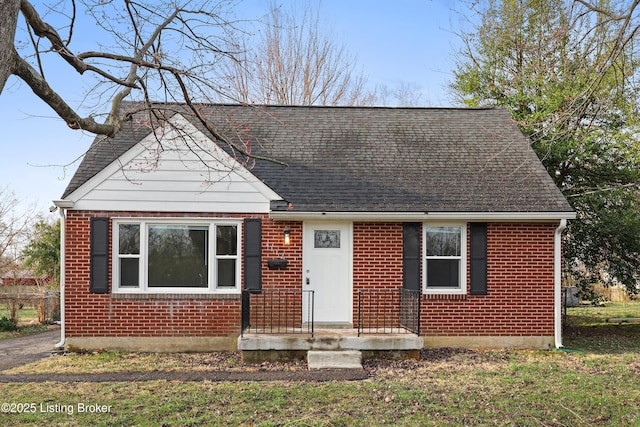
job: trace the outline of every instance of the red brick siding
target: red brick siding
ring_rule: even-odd
[[[267,323],[273,326],[300,327],[302,322],[302,297],[300,293],[302,286],[302,222],[274,222],[267,218],[263,220],[262,233],[262,263],[263,267],[262,280],[262,287],[264,291],[277,290],[286,291],[286,293],[276,294],[267,292],[251,296],[251,324],[259,329]],[[288,263],[286,268],[268,269],[268,261],[285,259]],[[290,232],[290,242],[289,246],[284,246],[284,232],[287,228]]]
[[[451,296],[422,295],[421,329],[423,335],[448,336],[553,336],[554,235],[556,224],[510,224],[490,223],[488,227],[488,296],[459,295]],[[358,290],[371,288],[393,290],[402,288],[402,223],[354,223],[354,323],[358,319],[357,306]],[[375,319],[370,319],[365,308],[364,325],[375,323]],[[467,290],[470,275],[467,271]],[[391,317],[393,313],[384,313]]]
[[[179,295],[174,298],[169,295],[153,296],[141,296],[105,294],[93,294],[89,292],[89,281],[90,217],[173,217],[242,218],[250,215],[207,215],[172,213],[98,212],[75,211],[68,211],[65,230],[66,236],[65,324],[67,337],[106,336],[226,336],[238,334],[240,329],[241,303],[240,296],[191,296]],[[263,216],[263,280],[265,288],[272,288],[279,284],[290,288],[300,287],[302,250],[301,223],[275,223]],[[286,270],[270,270],[266,268],[267,260],[283,256],[291,262]],[[291,246],[284,247],[282,239],[284,227],[291,228]]]
[[[421,327],[423,335],[456,336],[472,335],[487,336],[553,336],[553,290],[554,224],[490,224],[488,229],[488,296],[422,297]],[[240,333],[240,296],[173,296],[141,297],[89,293],[89,237],[90,217],[208,217],[241,218],[247,215],[202,215],[171,213],[145,213],[68,211],[66,226],[66,279],[65,283],[66,331],[68,337],[103,336],[228,336]],[[396,290],[402,288],[402,223],[353,223],[353,262],[354,322],[357,322],[358,290],[365,289]],[[298,222],[274,222],[266,216],[250,215],[263,218],[262,260],[263,264],[263,289],[302,290],[302,224]],[[279,313],[301,319],[299,300],[295,299],[293,305],[279,309]],[[288,261],[287,269],[267,269],[268,260],[282,258]],[[290,246],[283,246],[284,229],[290,229],[291,241]]]
[[[302,223],[298,222],[274,222],[268,219],[264,219],[262,233],[263,289],[283,289],[300,290],[302,286]],[[268,260],[276,260],[278,259],[286,259],[288,264],[286,269],[268,269],[267,264]],[[284,246],[284,230],[290,229],[290,242],[289,246]]]
[[[402,267],[403,228],[401,223],[354,223],[353,230],[353,258],[354,262],[353,275],[354,291],[357,295],[358,289],[398,289],[402,287]]]
[[[466,295],[463,300],[431,298],[423,295],[421,331],[423,335],[442,336],[552,336],[554,332],[554,313],[553,309],[554,295],[554,235],[556,224],[512,224],[490,223],[488,227],[488,296],[476,296]]]
[[[375,328],[391,325],[398,318],[397,307],[398,290],[402,288],[403,266],[403,228],[401,223],[353,223],[353,299],[354,303],[353,312],[354,325],[360,322],[362,327]],[[381,305],[379,298],[384,298],[390,303],[385,306]],[[360,297],[362,311],[358,314],[358,303]],[[361,292],[371,289],[375,289],[377,293]]]

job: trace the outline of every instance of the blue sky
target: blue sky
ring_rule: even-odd
[[[458,2],[444,0],[323,0],[321,11],[323,22],[332,30],[335,40],[344,44],[350,53],[356,57],[359,66],[371,85],[386,85],[391,88],[403,82],[414,84],[421,89],[424,104],[430,106],[446,106],[453,105],[446,91],[447,82],[451,79],[455,53],[460,43],[452,30],[458,26],[459,17],[452,9]],[[23,84],[11,77],[0,97],[0,127],[3,150],[0,159],[0,187],[5,187],[14,192],[21,201],[20,209],[34,207],[44,215],[50,215],[48,209],[53,199],[59,199],[77,166],[77,161],[93,140],[93,136],[70,130],[59,118]],[[73,105],[82,102],[85,87],[81,78],[68,66],[61,64],[50,69],[49,73],[55,86]],[[237,15],[248,18],[257,18],[266,12],[268,0],[244,0]],[[83,44],[90,45],[91,39],[83,35]],[[296,0],[280,0],[284,5]]]

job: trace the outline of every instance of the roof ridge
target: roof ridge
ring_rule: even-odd
[[[450,110],[473,111],[501,110],[504,108],[496,106],[480,106],[476,107],[458,106],[406,106],[384,105],[318,105],[288,104],[262,104],[240,103],[217,103],[197,102],[192,105],[207,107],[246,107],[283,109],[287,108],[294,109],[301,109],[305,108],[314,109],[381,109],[400,110],[404,109],[413,110]],[[151,105],[168,108],[172,106],[183,107],[189,106],[182,102],[172,102],[152,101]],[[129,105],[142,104],[144,101],[122,101]]]

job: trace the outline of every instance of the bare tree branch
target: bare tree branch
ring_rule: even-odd
[[[151,101],[159,92],[172,97],[173,88],[180,89],[180,83],[174,78],[167,80],[163,74],[180,75],[192,83],[187,89],[191,95],[190,99],[204,95],[203,88],[212,88],[211,82],[201,89],[195,85],[211,77],[205,73],[215,65],[215,60],[206,60],[207,55],[232,55],[214,45],[216,38],[209,33],[217,27],[224,31],[229,24],[215,14],[220,6],[207,0],[201,0],[200,6],[193,9],[182,8],[178,3],[168,2],[161,6],[156,3],[146,5],[143,1],[125,0],[124,7],[128,21],[127,26],[134,35],[132,40],[115,28],[121,15],[105,12],[114,26],[110,28],[115,40],[122,42],[120,50],[101,50],[75,55],[68,46],[76,23],[77,14],[75,1],[71,3],[72,9],[69,20],[69,40],[64,41],[55,27],[44,20],[29,0],[0,0],[3,10],[11,11],[12,20],[7,20],[7,26],[3,26],[0,50],[5,49],[7,53],[0,69],[1,88],[9,75],[14,74],[25,81],[40,98],[53,108],[56,113],[64,119],[71,128],[112,136],[118,131],[122,118],[120,112],[122,101],[136,92],[137,97]],[[82,117],[53,89],[45,76],[45,69],[39,56],[44,52],[40,47],[40,40],[47,40],[51,45],[51,50],[68,64],[81,76],[89,70],[104,82],[110,82],[116,90],[111,98],[111,106],[104,125],[98,125],[92,117]],[[19,12],[25,18],[28,31],[32,31],[35,57],[40,70],[36,70],[13,46],[13,37]],[[194,68],[164,65],[165,58],[175,64],[187,62],[184,54],[203,49],[198,59],[203,62]],[[91,13],[103,11],[107,6],[116,11],[120,6],[106,1],[88,7]],[[163,39],[172,41],[171,49],[178,49],[170,54],[163,51]],[[151,86],[146,81],[158,83],[160,91],[154,94],[147,92]],[[122,70],[125,63],[129,68],[124,77],[117,76],[117,70]],[[8,27],[13,32],[4,32]],[[101,26],[101,20],[96,23]]]
[[[213,138],[227,145],[238,157],[265,159],[252,151],[249,142],[240,130],[236,135],[224,135],[200,113],[198,105],[227,97],[226,88],[215,79],[221,62],[239,62],[234,51],[235,29],[232,22],[226,19],[226,10],[232,3],[226,0],[164,0],[161,4],[154,0],[125,0],[121,2],[92,2],[71,0],[69,14],[58,8],[66,6],[64,1],[48,11],[63,17],[62,25],[49,15],[40,15],[37,10],[40,6],[27,0],[0,0],[0,6],[12,2],[15,18],[21,13],[26,23],[26,31],[30,33],[32,53],[14,46],[13,33],[11,40],[1,31],[0,48],[9,46],[8,54],[0,69],[7,76],[13,74],[23,81],[73,129],[79,129],[99,135],[114,137],[122,127],[122,123],[132,117],[131,104],[124,105],[125,100],[140,103],[134,108],[146,111],[148,120],[145,124],[150,130],[161,128],[169,122],[165,103],[176,103],[185,105],[181,112],[191,116],[190,120],[199,122]],[[95,99],[108,96],[108,109],[101,124],[97,120],[98,114],[84,115],[53,87],[56,76],[44,77],[50,62],[43,59],[48,55],[60,58],[74,70],[80,83],[92,79],[101,90],[93,92]],[[95,20],[93,26],[113,44],[107,47],[100,36],[101,47],[78,53],[73,51],[70,42],[79,19],[88,17]],[[60,29],[65,27],[69,27],[68,40],[63,40]]]
[[[105,124],[99,124],[91,117],[83,118],[78,115],[49,85],[47,81],[27,62],[18,55],[14,49],[10,58],[15,65],[14,73],[29,85],[36,95],[42,99],[48,105],[64,120],[71,129],[80,129],[89,131],[96,134],[101,134],[109,136],[114,136],[118,129],[115,125]]]
[[[51,42],[53,49],[57,53],[79,73],[82,74],[88,69],[86,64],[76,58],[69,50],[56,30],[50,25],[44,22],[29,1],[25,0],[21,0],[20,5],[20,10],[30,27],[38,37],[42,37],[47,39]]]

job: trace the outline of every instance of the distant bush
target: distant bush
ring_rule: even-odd
[[[12,331],[16,330],[16,324],[10,320],[10,319],[5,316],[3,316],[0,320],[0,331]]]

